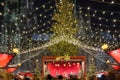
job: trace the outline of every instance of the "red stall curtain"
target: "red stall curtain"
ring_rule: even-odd
[[[69,77],[69,75],[79,75],[79,71],[81,71],[81,64],[80,63],[72,62],[68,63],[70,62],[65,63],[63,62],[64,63],[60,62],[51,63],[53,62],[47,64],[47,65],[49,73],[54,77],[58,77],[56,76],[61,75],[65,77]]]

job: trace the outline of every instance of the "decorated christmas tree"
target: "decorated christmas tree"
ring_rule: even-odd
[[[55,21],[55,22],[52,26],[52,31],[54,32],[55,36],[59,36],[66,35],[73,37],[76,33],[78,30],[77,26],[79,25],[77,24],[78,22],[74,16],[73,11],[74,5],[71,1],[70,3],[69,0],[63,0],[59,3],[58,4],[56,7],[57,9],[53,16],[53,18]]]
[[[78,22],[76,18],[75,19],[73,12],[74,14],[73,7],[74,9],[74,4],[68,0],[64,0],[60,1],[56,6],[56,10],[57,9],[53,16],[54,23],[53,24],[51,30],[54,34],[52,37],[52,38],[64,36],[64,38],[62,41],[57,44],[53,45],[49,47],[50,52],[57,56],[65,56],[67,57],[69,55],[75,55],[77,52],[78,47],[65,41],[64,39],[68,39],[73,38],[74,38],[79,29],[78,28]]]
[[[89,77],[96,75],[96,68],[94,58],[93,59],[92,57],[91,62],[89,65],[89,69],[87,70],[89,70],[87,74],[88,78]]]

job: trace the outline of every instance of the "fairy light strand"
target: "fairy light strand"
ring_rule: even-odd
[[[113,4],[118,5],[120,5],[120,3],[118,3],[114,1],[109,2],[105,1],[101,1],[95,0],[89,0],[92,1],[101,3],[105,3],[113,5]]]

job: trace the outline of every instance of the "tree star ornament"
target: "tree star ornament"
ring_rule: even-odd
[[[104,50],[108,49],[108,44],[103,44],[101,48]]]

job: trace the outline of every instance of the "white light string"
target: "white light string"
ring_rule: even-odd
[[[92,1],[102,3],[106,3],[112,5],[116,4],[114,5],[120,5],[120,3],[115,2],[115,0],[114,0],[110,2],[108,2],[104,0],[100,1],[96,0],[89,0]]]
[[[109,20],[115,23],[116,22],[120,22],[120,20],[118,19],[110,19],[99,16],[96,16],[96,14],[92,14],[92,15],[88,13],[83,13],[81,10],[80,13],[86,15],[84,16],[89,17],[87,16],[97,18],[100,20],[103,20],[101,19],[108,21]]]
[[[22,64],[35,57],[42,53],[46,48],[43,48],[41,51],[36,54],[32,55],[34,56],[29,56],[28,59],[23,60],[22,62],[21,60],[21,64]]]
[[[103,60],[94,56],[91,52],[82,47],[81,47],[83,50],[95,58],[102,62],[106,63],[107,62]]]
[[[80,41],[76,39],[72,38],[68,37],[70,36],[64,35],[60,35],[62,36],[58,36],[53,39],[52,39],[48,42],[44,44],[41,46],[34,48],[24,51],[20,52],[20,54],[27,53],[33,51],[40,50],[38,49],[46,48],[55,44],[59,43],[61,41],[65,41],[72,44],[77,45],[79,47],[83,47],[87,49],[97,51],[102,52],[104,51],[99,48],[95,48],[91,46],[86,45]]]

